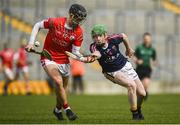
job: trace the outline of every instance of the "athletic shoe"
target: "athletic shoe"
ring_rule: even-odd
[[[138,110],[134,111],[130,111],[132,112],[132,119],[135,120],[141,120],[139,116]]]
[[[66,112],[66,116],[67,116],[69,120],[75,120],[77,118],[76,114],[75,114],[70,110],[72,109],[67,109]]]
[[[144,120],[144,117],[142,113],[141,108],[138,108],[139,120]]]
[[[56,113],[54,108],[53,114],[57,117],[58,120],[64,120],[62,112],[57,113],[57,111]]]

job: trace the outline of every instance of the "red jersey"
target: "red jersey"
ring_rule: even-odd
[[[25,66],[27,66],[27,55],[24,47],[20,47],[22,48],[19,48],[17,53],[18,55],[17,63],[17,67],[21,68]]]
[[[12,49],[8,48],[9,49],[5,49],[0,52],[0,58],[2,59],[2,63],[4,67],[5,66],[11,69],[13,68],[13,64],[14,52]]]
[[[49,29],[49,31],[47,35],[45,41],[44,46],[43,48],[45,49],[51,54],[53,61],[59,64],[64,64],[69,63],[69,61],[68,56],[63,52],[68,51],[72,52],[72,45],[79,46],[81,46],[81,44],[83,40],[83,35],[81,27],[79,26],[75,29],[69,29],[65,28],[66,20],[68,19],[64,18],[49,18],[48,20],[44,21],[44,27],[47,29]],[[41,59],[44,59],[46,57],[41,57]]]

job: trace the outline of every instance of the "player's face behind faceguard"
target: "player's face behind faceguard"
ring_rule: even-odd
[[[103,25],[95,25],[92,30],[91,33],[91,35],[93,39],[97,46],[102,46],[100,47],[104,46],[107,40],[107,30],[105,26]]]
[[[82,24],[86,19],[87,14],[86,9],[82,6],[78,4],[74,4],[70,7],[69,12],[69,22],[71,27],[76,28],[77,26]]]

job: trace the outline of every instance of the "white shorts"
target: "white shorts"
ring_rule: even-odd
[[[136,72],[133,68],[133,67],[130,62],[127,62],[123,68],[117,71],[113,72],[108,72],[106,73],[114,77],[118,72],[124,73],[127,77],[133,80],[137,79],[138,77],[137,73]]]
[[[48,60],[49,59],[43,59],[45,60],[41,60],[41,63],[43,67],[49,65],[49,64],[53,64],[57,66],[59,71],[60,72],[62,76],[66,77],[70,75],[70,64],[69,63],[67,64],[57,64],[56,62]]]
[[[14,78],[14,74],[12,70],[8,68],[6,68],[5,67],[4,72],[5,77],[11,80],[15,79]]]
[[[24,73],[28,73],[29,69],[28,70],[28,66],[25,66],[21,68],[17,67],[16,69],[16,73],[19,73],[21,71]]]

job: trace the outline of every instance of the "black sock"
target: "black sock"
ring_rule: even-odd
[[[144,96],[138,95],[137,98],[137,107],[141,107],[142,104],[144,99]]]
[[[137,109],[139,114],[141,114],[141,107],[138,107]]]
[[[145,102],[147,100],[149,95],[147,91],[146,92],[146,96],[144,98]]]

